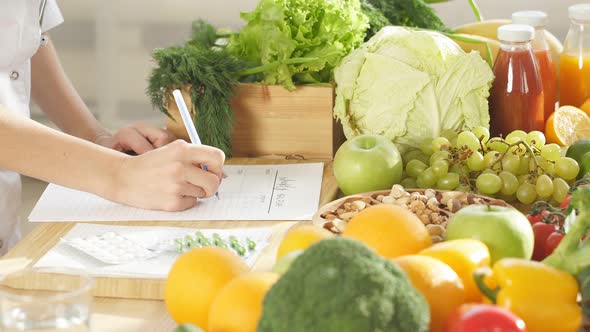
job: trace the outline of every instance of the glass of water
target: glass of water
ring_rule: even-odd
[[[40,268],[32,268],[0,277],[0,331],[6,332],[29,331],[44,332],[48,331],[65,332],[90,332],[90,317],[92,309],[92,289],[95,281],[84,272],[79,270]]]

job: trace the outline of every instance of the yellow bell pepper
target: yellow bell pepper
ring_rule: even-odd
[[[582,324],[582,310],[577,303],[578,285],[575,279],[569,274],[539,262],[510,258],[505,258],[495,263],[492,269],[480,269],[474,273],[476,283],[487,297],[499,306],[506,308],[524,320],[528,332],[577,332]],[[497,285],[496,289],[491,289],[486,285]]]
[[[473,274],[478,268],[485,267],[490,265],[490,254],[488,248],[483,242],[473,239],[461,239],[441,242],[419,252],[419,255],[425,255],[439,260],[450,266],[458,275],[462,281],[465,288],[465,302],[481,302],[483,297],[473,278]]]

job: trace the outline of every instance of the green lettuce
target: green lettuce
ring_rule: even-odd
[[[260,66],[268,65],[270,69],[264,72],[263,83],[283,85],[290,90],[295,89],[295,84],[318,83],[331,82],[333,75],[333,71],[343,58],[363,42],[368,25],[368,18],[362,13],[360,0],[261,0],[253,12],[242,13],[241,17],[248,23],[238,34],[232,36],[228,49],[242,59]]]
[[[445,130],[456,130],[489,125],[489,117],[487,100],[493,77],[492,71],[477,53],[466,54],[454,41],[439,33],[431,31],[416,30],[390,26],[384,28],[371,39],[349,54],[335,70],[336,90],[337,95],[334,114],[343,124],[345,135],[349,138],[362,134],[380,134],[393,141],[402,153],[418,148],[425,140],[439,136]]]

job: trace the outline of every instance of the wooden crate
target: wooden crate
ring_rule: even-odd
[[[334,95],[334,87],[304,86],[291,92],[280,86],[272,86],[253,84],[243,84],[238,87],[236,98],[231,103],[236,119],[232,140],[234,156],[239,157],[284,156],[300,156],[306,159],[332,160],[339,146],[345,141],[341,124],[336,122],[333,117]],[[181,138],[189,139],[173,99],[168,100],[168,111],[173,117],[166,120],[167,128]],[[188,90],[184,89],[183,94],[187,105],[191,105]]]

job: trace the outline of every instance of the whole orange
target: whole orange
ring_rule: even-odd
[[[289,253],[293,251],[306,249],[313,244],[321,240],[335,236],[334,234],[323,228],[310,224],[301,224],[303,225],[298,225],[288,231],[279,246],[277,254],[277,260]]]
[[[257,327],[262,311],[263,301],[267,292],[279,278],[278,274],[268,272],[266,273],[250,273],[239,276],[228,283],[219,293],[213,302],[210,309],[209,318],[208,332],[256,332]]]
[[[240,275],[248,272],[249,268],[241,258],[229,250],[217,247],[196,248],[181,255],[174,263],[165,282],[164,299],[167,309],[173,319],[179,324],[190,323],[203,328],[207,326],[210,306],[220,290],[230,281]]]
[[[583,111],[590,116],[590,98],[586,100],[579,108]]]
[[[393,258],[404,255],[414,254],[432,245],[430,236],[424,225],[418,217],[408,209],[404,207],[387,204],[382,204],[368,207],[350,220],[342,235],[351,238],[361,241],[381,255],[388,258]]]
[[[415,288],[422,293],[429,305],[431,318],[430,323],[430,332],[442,332],[448,318],[465,300],[465,293],[463,283],[457,274],[446,264],[436,259],[427,256],[411,255],[399,257],[393,260],[397,264],[401,267],[408,276]]]

